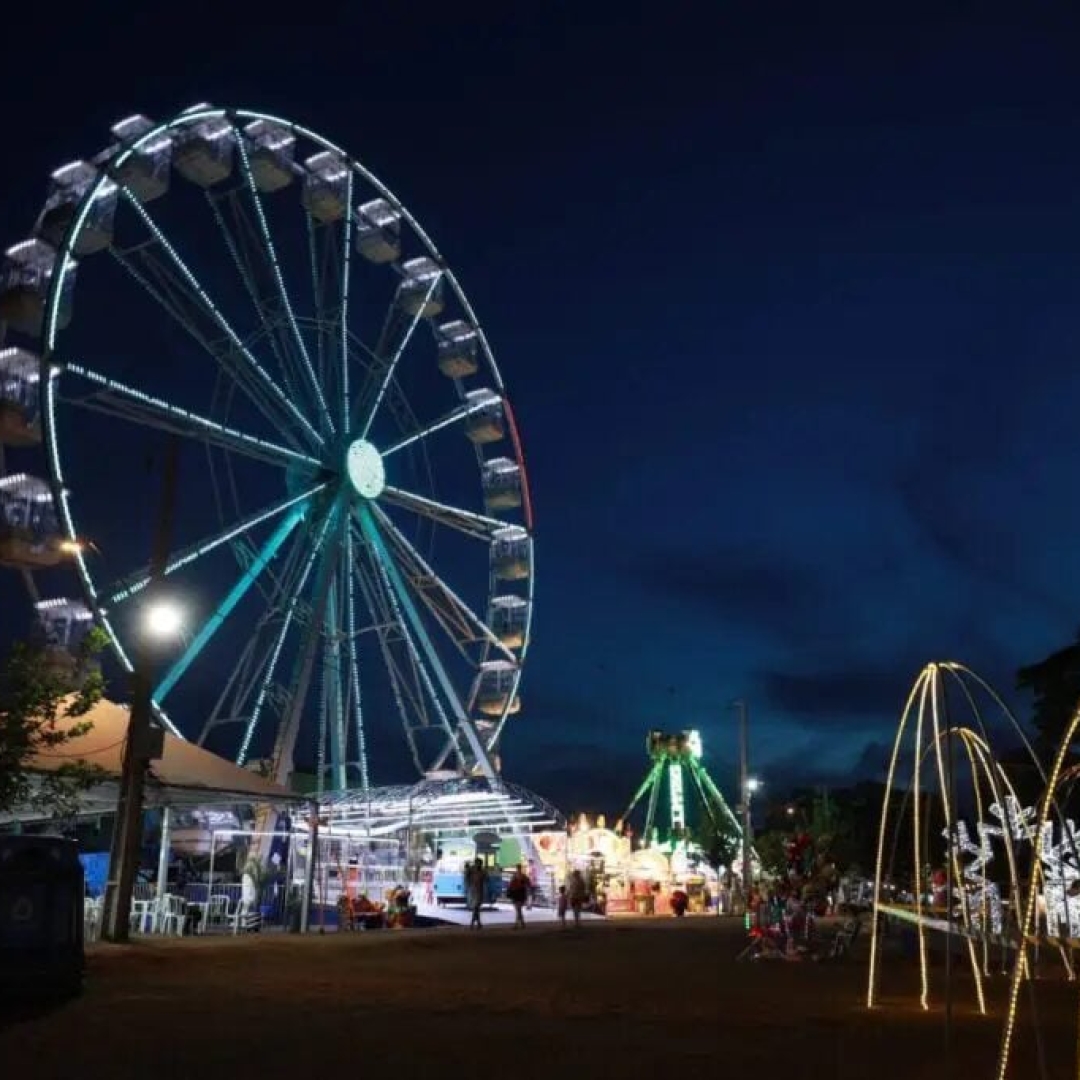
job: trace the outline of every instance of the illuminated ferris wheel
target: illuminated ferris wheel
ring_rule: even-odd
[[[161,124],[137,115],[117,123],[106,151],[56,170],[32,237],[8,249],[0,276],[0,466],[0,561],[24,571],[52,646],[69,647],[95,621],[126,669],[151,596],[170,598],[184,613],[184,635],[161,662],[152,697],[161,722],[188,737],[228,746],[240,763],[263,758],[285,780],[301,753],[316,761],[320,782],[337,789],[374,783],[369,757],[393,756],[387,732],[400,723],[409,757],[422,774],[497,775],[500,735],[519,706],[518,688],[529,641],[533,590],[532,515],[520,438],[500,372],[473,310],[450,268],[416,220],[382,183],[343,150],[294,122],[256,112],[198,105]],[[169,556],[158,581],[147,566],[156,487],[143,462],[168,437],[180,446],[180,475]],[[63,597],[63,562],[70,557],[79,573],[82,600]]]

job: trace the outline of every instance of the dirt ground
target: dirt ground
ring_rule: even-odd
[[[993,1016],[978,1016],[968,975],[955,975],[949,1041],[943,1006],[924,1013],[917,1004],[917,971],[910,960],[886,952],[883,1006],[864,1010],[867,944],[864,937],[853,956],[836,963],[735,963],[744,939],[739,921],[704,917],[681,920],[614,920],[564,932],[557,928],[411,931],[299,937],[282,936],[142,942],[126,947],[93,946],[83,997],[48,1012],[6,1018],[0,1026],[1,1075],[45,1080],[55,1077],[311,1077],[325,1075],[414,1077],[587,1075],[613,1078],[749,1075],[864,1080],[993,1077],[1005,980],[999,976],[990,986]],[[1054,977],[1036,986],[1048,1077],[1074,1077],[1077,989]],[[1026,1005],[1013,1076],[1020,1080],[1039,1078],[1038,1055]],[[934,978],[943,995],[942,972]]]

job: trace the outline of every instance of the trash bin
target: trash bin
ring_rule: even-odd
[[[17,835],[0,837],[0,993],[9,998],[70,996],[81,991],[84,966],[83,918],[84,914],[84,877],[75,842],[58,837]]]

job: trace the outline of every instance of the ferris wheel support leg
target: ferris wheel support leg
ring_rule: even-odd
[[[324,555],[321,563],[315,587],[312,615],[302,650],[297,660],[296,673],[290,684],[293,690],[285,723],[281,726],[273,751],[273,778],[279,783],[287,786],[294,767],[294,751],[304,706],[312,678],[330,590],[334,578],[332,561]],[[334,508],[333,514],[340,512],[339,508]]]
[[[348,684],[350,689],[347,699],[352,709],[356,741],[357,763],[362,789],[365,793],[369,786],[365,733],[363,719],[361,688],[360,684],[355,611],[356,607],[352,531],[346,518],[345,524],[344,573],[349,656]]]
[[[337,635],[337,628],[342,625],[340,616],[341,588],[336,582],[332,582],[328,600],[325,624],[328,675],[330,691],[327,702],[330,744],[332,788],[341,791],[347,786],[346,763],[346,748],[347,742],[344,703],[341,691],[341,643]]]
[[[489,779],[495,779],[496,772],[488,752],[472,723],[467,716],[421,620],[398,570],[387,550],[371,510],[361,502],[357,514],[362,531],[375,557],[386,574],[399,603],[431,666],[454,713],[458,728],[464,735],[478,768]]]
[[[303,507],[296,507],[278,527],[264,546],[254,562],[243,574],[209,620],[204,625],[183,654],[176,662],[155,689],[152,701],[159,706],[247,592],[258,576],[276,554],[303,516]]]

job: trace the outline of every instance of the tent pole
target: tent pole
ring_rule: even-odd
[[[305,879],[302,903],[301,918],[301,932],[307,934],[315,875],[315,863],[319,840],[318,827],[319,821],[318,802],[312,802],[309,820],[309,848],[308,861],[305,870]]]
[[[217,830],[210,829],[210,858],[208,874],[207,891],[207,923],[209,926],[210,909],[211,902],[213,895],[214,873],[214,867],[216,848],[216,842]],[[228,912],[228,904],[226,910],[226,919]]]
[[[166,805],[162,809],[162,813],[157,881],[158,912],[161,912],[167,892],[167,879],[170,856],[170,834],[171,830],[170,807]]]

